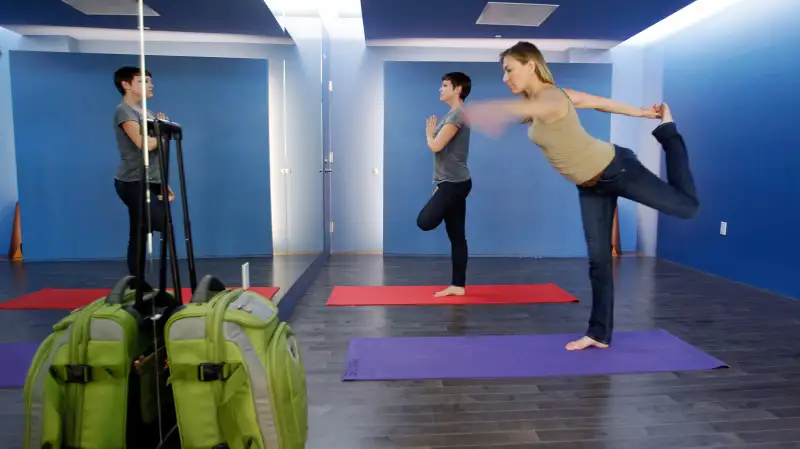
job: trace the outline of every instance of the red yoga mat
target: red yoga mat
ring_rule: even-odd
[[[0,303],[0,309],[11,310],[49,309],[72,310],[85,306],[95,300],[108,295],[111,289],[60,289],[48,288]],[[251,287],[247,289],[270,299],[279,291],[279,287]],[[182,288],[182,300],[185,305],[191,298],[191,288]]]
[[[465,296],[434,297],[435,293],[445,288],[444,286],[335,286],[327,301],[326,306],[386,306],[409,305],[456,305],[562,303],[578,302],[578,299],[556,285],[550,284],[514,285],[473,285],[467,286]]]

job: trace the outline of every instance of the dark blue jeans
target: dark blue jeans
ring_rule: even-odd
[[[120,198],[129,210],[129,239],[127,251],[127,261],[129,274],[135,276],[140,273],[144,276],[146,264],[146,253],[147,233],[152,232],[163,233],[166,213],[166,202],[157,198],[161,193],[161,184],[149,184],[151,199],[149,214],[147,211],[147,207],[141,182],[125,182],[115,179],[115,188]],[[146,222],[149,216],[150,223]]]
[[[601,343],[610,344],[613,332],[614,290],[612,259],[612,236],[613,218],[619,196],[650,207],[668,215],[686,219],[694,217],[698,210],[699,204],[685,144],[674,123],[665,123],[656,128],[652,133],[662,146],[665,153],[667,173],[667,183],[642,165],[634,153],[629,149],[615,146],[615,157],[593,186],[578,186],[582,218],[589,258],[589,272],[592,289],[592,307],[587,336]]]

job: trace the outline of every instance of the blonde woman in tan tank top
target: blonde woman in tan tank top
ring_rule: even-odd
[[[684,139],[679,133],[666,104],[638,108],[609,99],[574,90],[557,88],[554,79],[539,49],[531,43],[520,42],[501,53],[504,82],[522,100],[474,102],[465,107],[467,121],[474,130],[497,136],[507,125],[520,120],[528,126],[528,135],[556,170],[577,186],[589,261],[592,290],[592,308],[587,332],[582,338],[566,343],[567,350],[582,350],[590,347],[607,348],[612,341],[614,291],[612,265],[612,225],[618,197],[624,197],[672,216],[689,219],[696,215],[699,205]],[[592,137],[582,128],[577,109],[593,109],[602,112],[662,120],[652,133],[664,149],[667,169],[667,182],[663,181],[641,164],[633,151]]]

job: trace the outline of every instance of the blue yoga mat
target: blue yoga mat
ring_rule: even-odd
[[[354,339],[350,341],[343,380],[395,380],[473,378],[504,378],[617,374],[701,370],[728,368],[725,364],[662,329],[615,333],[613,344],[607,349],[590,348],[582,351],[567,351],[564,344],[581,336],[554,334],[530,335]]]
[[[0,343],[0,370],[0,388],[20,388],[24,386],[28,369],[38,348],[40,343],[36,342],[14,342],[10,343]]]

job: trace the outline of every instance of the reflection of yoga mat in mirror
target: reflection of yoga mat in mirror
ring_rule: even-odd
[[[506,378],[595,375],[703,370],[723,368],[727,365],[661,329],[616,333],[612,346],[606,350],[593,348],[580,351],[567,351],[564,344],[580,336],[554,334],[530,335],[355,339],[350,341],[343,380],[393,380],[416,379],[491,378]]]
[[[0,303],[0,309],[12,310],[49,309],[72,310],[86,305],[109,294],[112,289],[56,289],[48,288]],[[271,300],[279,290],[279,287],[251,287],[248,282],[248,287],[242,287],[259,294]],[[191,287],[181,288],[181,297],[184,303],[188,303],[191,298]]]
[[[2,360],[2,364],[0,364],[0,388],[19,388],[23,387],[26,379],[28,369],[39,346],[39,342],[12,342],[10,343],[0,343],[0,360]]]

